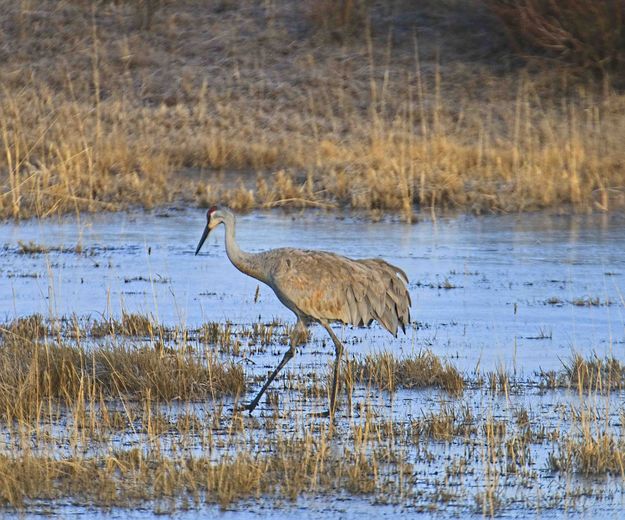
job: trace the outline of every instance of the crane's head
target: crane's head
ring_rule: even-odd
[[[212,206],[207,212],[207,222],[204,230],[194,255],[197,255],[208,236],[211,231],[224,221],[224,216],[217,206]]]

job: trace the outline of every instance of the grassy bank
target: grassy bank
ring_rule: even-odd
[[[84,2],[11,2],[0,0],[0,27],[4,35],[0,49],[0,217],[19,218],[85,211],[117,210],[136,205],[147,207],[172,202],[202,206],[221,201],[238,210],[279,206],[349,208],[377,215],[393,211],[409,221],[419,208],[455,208],[475,212],[507,212],[566,206],[582,210],[622,208],[625,118],[625,96],[559,68],[531,70],[514,60],[500,23],[479,0],[412,3],[355,2],[352,10],[322,9],[312,2]]]

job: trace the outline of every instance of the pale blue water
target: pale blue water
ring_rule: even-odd
[[[346,329],[341,333],[348,340],[353,334],[365,340],[354,347],[357,352],[385,349],[400,350],[428,347],[467,368],[492,369],[503,364],[521,374],[561,367],[561,359],[570,355],[571,350],[625,358],[625,215],[548,216],[541,214],[506,216],[448,218],[411,225],[389,221],[378,223],[308,212],[289,216],[282,213],[257,213],[238,218],[237,237],[243,249],[254,251],[283,246],[323,249],[359,258],[381,256],[408,272],[413,303],[412,316],[419,328],[395,339],[377,326],[367,331]],[[110,214],[0,225],[0,318],[9,319],[37,312],[49,316],[75,315],[119,315],[121,311],[150,313],[166,324],[194,326],[206,321],[245,323],[275,319],[294,320],[268,287],[261,284],[259,303],[253,301],[258,282],[241,274],[227,261],[221,229],[212,234],[199,256],[193,254],[206,220],[202,210],[174,211],[161,210],[153,213]],[[17,255],[18,240],[71,249],[80,242],[85,253],[54,252],[32,255]],[[599,306],[576,306],[571,301],[599,299]]]

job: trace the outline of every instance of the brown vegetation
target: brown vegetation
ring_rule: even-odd
[[[458,410],[450,406],[443,404],[437,412],[429,412],[422,417],[412,422],[412,433],[415,440],[426,437],[442,441],[449,441],[456,437],[468,438],[473,435],[477,435],[476,422],[469,407]]]
[[[241,367],[232,363],[220,362],[208,353],[184,349],[174,351],[155,348],[151,345],[134,346],[116,341],[90,348],[78,342],[67,342],[37,315],[12,322],[0,329],[0,414],[6,421],[17,420],[24,421],[39,417],[43,407],[49,407],[57,401],[70,408],[104,400],[124,399],[154,400],[167,402],[177,399],[194,400],[241,394],[245,387],[244,375]]]
[[[427,350],[412,356],[398,359],[389,352],[366,356],[362,359],[352,360],[349,365],[350,369],[347,376],[357,382],[373,385],[392,392],[399,388],[405,388],[409,389],[435,387],[443,389],[454,395],[461,395],[464,389],[464,380],[461,373],[448,362],[443,362],[438,356]]]
[[[275,442],[273,453],[265,454],[245,452],[213,462],[209,457],[198,456],[170,458],[154,452],[145,454],[138,449],[118,450],[109,455],[100,457],[87,457],[77,456],[62,460],[31,454],[14,458],[0,456],[0,500],[13,506],[25,506],[25,501],[71,497],[76,501],[98,506],[135,506],[156,499],[166,504],[171,513],[182,506],[216,503],[225,508],[238,500],[261,496],[281,497],[292,500],[305,491],[329,492],[343,489],[355,494],[373,494],[383,492],[406,492],[412,480],[406,467],[403,480],[381,475],[378,461],[374,459],[365,462],[359,454],[347,452],[339,453],[316,446],[310,438],[305,441],[288,440]]]
[[[0,216],[18,218],[81,211],[117,210],[133,205],[148,207],[172,201],[204,205],[219,201],[241,211],[257,207],[295,206],[346,207],[371,213],[398,212],[410,221],[416,208],[459,208],[474,211],[517,211],[569,204],[581,209],[610,209],[623,198],[623,95],[570,83],[565,70],[531,75],[508,66],[499,23],[478,0],[438,2],[337,2],[333,11],[311,2],[119,2],[1,2],[0,6],[0,151]]]
[[[505,25],[517,49],[526,54],[532,53],[535,58],[541,54],[549,58],[578,67],[587,73],[588,69],[605,75],[617,73],[617,81],[622,82],[625,69],[625,3],[618,0],[560,0],[556,2],[548,0],[485,0]]]
[[[560,372],[550,371],[540,373],[540,385],[547,388],[571,388],[578,391],[589,391],[602,393],[625,388],[625,366],[617,359],[613,357],[599,358],[596,354],[585,358],[576,352],[569,361],[563,363],[563,368]]]
[[[601,475],[610,474],[625,478],[625,445],[623,439],[605,431],[589,431],[585,430],[581,438],[570,436],[560,443],[558,451],[551,454],[549,461],[551,468],[557,471],[575,471],[587,475]]]

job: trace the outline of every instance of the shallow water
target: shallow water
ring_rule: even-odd
[[[557,369],[572,350],[625,359],[625,219],[624,215],[550,216],[541,214],[483,217],[458,217],[410,225],[394,222],[373,223],[351,218],[342,219],[314,213],[293,215],[256,213],[238,218],[237,237],[243,249],[254,251],[283,246],[324,249],[359,258],[380,256],[404,269],[409,277],[416,328],[396,340],[378,327],[366,330],[343,329],[343,338],[359,337],[364,340],[351,348],[352,352],[429,348],[441,355],[455,358],[459,367],[491,370],[502,364],[523,376],[539,369]],[[46,315],[119,315],[121,311],[150,313],[165,324],[195,326],[208,320],[241,323],[277,318],[294,321],[292,314],[282,306],[269,288],[261,284],[259,302],[253,301],[258,282],[239,273],[229,262],[225,254],[222,230],[213,233],[197,258],[193,254],[204,225],[204,212],[164,210],[151,213],[99,215],[61,220],[0,225],[0,316],[9,319],[37,312]],[[53,251],[43,254],[17,254],[19,240],[67,250],[81,244],[84,253]],[[315,329],[318,338],[325,333]]]
[[[570,420],[570,406],[580,405],[575,391],[544,391],[535,385],[535,372],[560,368],[572,353],[610,355],[625,361],[625,215],[564,216],[534,215],[447,218],[410,225],[389,221],[377,223],[310,212],[295,215],[257,213],[238,218],[237,236],[242,248],[252,251],[284,246],[329,250],[359,258],[380,256],[401,267],[409,275],[415,325],[396,339],[376,325],[369,329],[337,328],[352,355],[388,350],[400,355],[426,348],[449,360],[470,378],[504,367],[514,375],[517,387],[511,396],[493,395],[483,388],[469,387],[459,404],[440,390],[376,392],[361,386],[354,391],[352,413],[336,428],[347,433],[351,422],[360,420],[359,402],[372,406],[375,416],[403,426],[444,405],[464,404],[478,413],[512,424],[516,408],[527,408],[532,424],[566,432],[578,426]],[[260,285],[260,298],[255,302],[257,282],[238,272],[226,258],[221,230],[214,232],[198,257],[193,254],[206,220],[202,211],[161,210],[151,213],[99,215],[44,222],[33,221],[0,225],[0,317],[6,321],[38,312],[53,318],[70,314],[119,317],[122,311],[149,313],[165,325],[195,327],[207,321],[229,321],[241,325],[275,319],[294,321],[290,312],[281,305],[268,287]],[[466,438],[446,443],[407,444],[424,499],[404,506],[371,506],[370,500],[353,497],[310,497],[283,505],[259,501],[234,507],[255,516],[316,518],[329,513],[348,518],[358,515],[393,516],[436,504],[437,515],[479,514],[474,495],[484,489],[485,463],[477,459],[462,483],[463,494],[448,502],[436,501],[440,488],[453,492],[459,484],[443,476],[451,462],[467,457]],[[504,516],[537,514],[536,507],[548,509],[541,517],[557,517],[568,508],[592,518],[612,516],[623,507],[621,479],[573,479],[548,471],[549,442],[533,446],[531,468],[538,475],[528,480],[536,489],[527,489],[509,476],[499,484]],[[323,330],[316,327],[310,344],[301,350],[288,369],[309,384],[308,373],[325,374],[333,355]],[[297,435],[309,427],[300,419],[315,406],[299,390],[278,380],[272,388],[279,393],[283,412],[279,428]],[[619,431],[624,391],[584,403],[606,415],[606,424]],[[254,365],[246,367],[247,376],[264,375],[276,364],[285,347],[277,343],[254,355]],[[51,508],[63,516],[104,514],[87,508],[60,503]],[[121,432],[110,441],[117,447],[149,441],[134,431]],[[19,241],[47,246],[48,253],[20,254]],[[189,405],[200,417],[211,415],[211,402]],[[163,450],[178,446],[180,438],[173,436],[161,438]],[[274,413],[262,402],[256,413],[261,422]],[[185,449],[200,453],[204,449],[199,439],[191,439]],[[162,412],[173,418],[180,410],[170,406]],[[63,436],[68,424],[58,424],[58,436]],[[432,459],[423,459],[420,449],[429,449]],[[156,508],[133,512],[143,516]],[[562,506],[557,498],[568,497]]]

